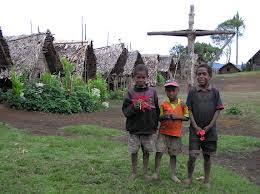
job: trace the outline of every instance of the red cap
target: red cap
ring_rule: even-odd
[[[179,87],[179,84],[175,81],[168,80],[167,82],[166,80],[166,84],[165,82],[164,87],[170,86]]]

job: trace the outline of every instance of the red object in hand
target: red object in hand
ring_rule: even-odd
[[[136,95],[132,101],[132,105],[134,106],[138,103],[140,103],[140,111],[141,109],[144,113],[145,109],[151,110],[151,106],[148,96],[140,95],[137,96]]]
[[[205,130],[198,130],[197,133],[198,136],[200,136],[200,140],[203,141],[205,140]]]

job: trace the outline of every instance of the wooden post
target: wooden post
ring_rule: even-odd
[[[188,87],[194,85],[195,74],[194,71],[195,66],[194,53],[194,45],[196,36],[191,32],[193,32],[194,18],[194,5],[192,5],[190,6],[189,21],[189,29],[191,33],[187,35],[188,41],[188,62],[186,63],[185,64],[184,72],[187,77],[188,75],[187,84],[188,82]]]

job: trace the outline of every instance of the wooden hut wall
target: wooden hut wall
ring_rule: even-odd
[[[84,64],[85,68],[83,74],[83,76],[85,80],[94,79],[96,76],[97,67],[96,66],[96,58],[94,52],[93,46],[93,42],[91,40],[91,42],[87,47],[85,55],[85,59],[86,59]],[[87,73],[84,73],[85,72]]]
[[[54,47],[53,42],[54,38],[53,37],[50,33],[51,32],[47,32],[47,36],[46,36],[43,48],[43,52],[46,60],[47,65],[48,63],[48,68],[51,74],[56,73],[57,73],[63,70],[63,67],[60,61],[60,60],[59,56]]]
[[[3,70],[5,70],[11,67],[12,65],[11,57],[10,54],[9,49],[7,43],[2,34],[1,27],[0,29],[0,71]]]

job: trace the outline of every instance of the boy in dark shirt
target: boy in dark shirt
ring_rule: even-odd
[[[201,64],[197,69],[196,73],[198,85],[189,91],[186,103],[189,109],[191,126],[190,124],[189,143],[189,150],[188,171],[188,178],[185,183],[192,184],[192,177],[195,166],[195,162],[197,157],[200,152],[200,148],[202,149],[204,160],[204,183],[209,187],[209,181],[211,165],[211,154],[216,152],[217,146],[217,142],[218,138],[217,136],[216,121],[219,115],[220,110],[224,109],[218,90],[212,87],[209,83],[212,76],[212,69],[206,64]]]
[[[129,130],[128,148],[131,155],[132,165],[132,173],[129,179],[134,180],[137,176],[137,169],[138,151],[141,146],[143,153],[143,170],[145,178],[148,178],[147,173],[149,158],[149,152],[153,152],[155,149],[155,144],[153,135],[156,131],[158,126],[158,119],[160,112],[157,94],[155,90],[151,88],[146,84],[148,76],[148,71],[147,67],[142,64],[138,64],[135,68],[133,73],[134,75],[135,86],[126,93],[123,104],[122,110],[126,118],[126,128],[128,132]]]

